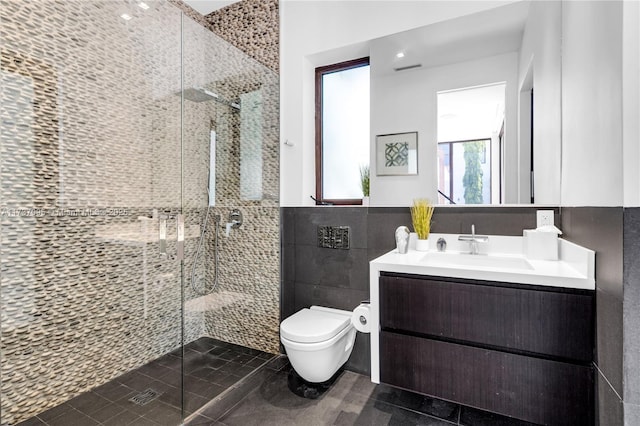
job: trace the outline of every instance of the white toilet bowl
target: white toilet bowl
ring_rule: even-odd
[[[357,332],[351,322],[352,312],[316,306],[311,306],[309,309],[305,308],[284,320],[280,326],[281,341],[284,346],[290,362],[295,371],[306,381],[314,383],[320,383],[329,380],[348,359],[352,351]]]

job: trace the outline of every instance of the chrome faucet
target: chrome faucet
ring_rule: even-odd
[[[488,242],[488,236],[480,235],[475,235],[475,226],[473,223],[471,226],[471,235],[460,235],[458,238],[459,241],[465,241],[469,242],[470,246],[470,255],[478,255],[478,242]]]

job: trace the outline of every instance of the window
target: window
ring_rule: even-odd
[[[437,126],[438,150],[437,156],[438,168],[438,203],[469,204],[498,204],[501,198],[501,172],[502,146],[501,139],[504,127],[504,109],[506,84],[501,82],[488,85],[444,91],[437,94],[438,121]]]
[[[439,204],[447,204],[451,202],[457,204],[491,204],[491,152],[489,148],[491,144],[491,139],[469,141],[445,142],[438,143]]]
[[[336,204],[361,204],[363,195],[361,184],[361,169],[369,166],[370,150],[369,123],[369,94],[370,90],[369,79],[369,57],[316,68],[316,199],[318,204],[325,202]]]

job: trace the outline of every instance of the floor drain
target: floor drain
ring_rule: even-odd
[[[143,406],[154,400],[162,394],[150,388],[136,395],[128,400],[134,403]]]

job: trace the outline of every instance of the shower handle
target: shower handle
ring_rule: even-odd
[[[184,223],[184,214],[177,214],[176,218],[177,238],[177,260],[182,261],[184,258],[184,230],[185,232]]]
[[[159,219],[159,250],[161,255],[167,257],[167,218],[162,216]]]
[[[176,256],[171,258],[171,260],[184,260],[184,215],[182,214],[173,215],[167,214],[161,214],[158,216],[159,226],[159,250],[161,255],[165,257],[167,256],[167,220],[176,218]]]

